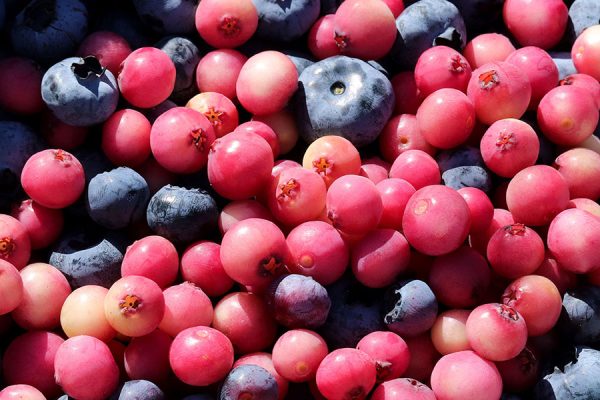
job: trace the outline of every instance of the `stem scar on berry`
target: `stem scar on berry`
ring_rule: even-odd
[[[349,39],[346,35],[340,34],[336,32],[335,32],[334,36],[334,40],[338,48],[338,49],[342,51],[348,47]]]
[[[233,17],[223,17],[219,25],[218,24],[218,29],[227,37],[231,37],[239,35],[241,31],[241,26],[239,18]]]
[[[261,264],[262,270],[262,275],[266,276],[271,275],[275,275],[281,269],[283,265],[281,261],[278,257],[274,256],[272,256],[262,260]]]
[[[217,110],[212,106],[210,106],[206,112],[204,114],[212,125],[214,126],[218,126],[222,125],[223,121],[221,120],[221,116],[223,116],[225,112]]]
[[[208,140],[206,135],[203,129],[199,128],[195,129],[192,129],[190,135],[192,139],[192,143],[198,150],[203,152],[205,149],[205,144]]]
[[[504,227],[505,231],[512,235],[517,235],[522,236],[525,234],[526,230],[527,229],[525,225],[521,223],[513,223],[515,224],[508,225]]]
[[[142,299],[137,296],[133,294],[127,294],[124,298],[119,301],[119,307],[122,314],[127,314],[134,313],[142,307]]]
[[[315,160],[313,160],[312,164],[314,169],[319,175],[326,176],[330,174],[332,170],[334,162],[330,161],[324,157],[320,157],[319,159]]]
[[[278,187],[280,188],[280,192],[277,198],[279,201],[283,201],[287,199],[291,199],[295,197],[296,197],[297,191],[297,190],[299,186],[298,182],[294,179],[293,178],[289,180],[284,184],[282,184]]]
[[[481,88],[486,90],[490,90],[495,86],[499,84],[500,82],[497,72],[495,70],[491,70],[483,73],[479,75],[479,83]]]
[[[465,71],[467,67],[467,66],[466,62],[459,56],[457,55],[451,58],[450,68],[450,71],[458,73],[461,73]]]
[[[512,132],[509,132],[503,131],[501,132],[500,132],[498,137],[496,141],[496,147],[498,147],[501,151],[508,150],[513,147],[516,143],[516,141]]]
[[[500,314],[506,318],[509,318],[515,321],[519,321],[519,315],[515,309],[509,306],[502,304],[500,306]]]
[[[0,239],[0,257],[1,257],[5,258],[9,256],[15,251],[16,247],[16,245],[14,241],[11,237],[4,237]]]

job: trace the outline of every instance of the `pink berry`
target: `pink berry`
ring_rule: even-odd
[[[22,384],[18,384],[16,385],[7,385],[4,389],[0,390],[0,400],[46,400],[46,397],[39,390],[34,387],[30,385]]]
[[[65,393],[72,397],[83,400],[102,400],[108,398],[117,387],[119,379],[119,369],[108,346],[100,340],[90,336],[81,335],[71,338],[62,343],[55,354],[54,363],[56,381],[61,387]]]
[[[423,96],[428,96],[437,90],[444,88],[452,88],[460,91],[465,92],[472,73],[471,67],[465,57],[452,48],[444,46],[434,46],[423,52],[418,58],[414,73],[417,87]]]
[[[437,318],[431,329],[431,339],[437,351],[444,355],[471,349],[466,332],[466,322],[470,313],[470,310],[452,309],[440,313]]]
[[[559,42],[563,35],[567,26],[568,16],[568,9],[565,3],[561,0],[506,0],[503,6],[503,19],[508,29],[522,46],[535,46],[545,49],[551,48]]]
[[[238,125],[238,113],[237,109],[231,100],[223,94],[216,92],[203,92],[193,97],[187,102],[186,107],[190,108],[203,114],[209,121],[212,125],[217,138],[233,131]]]
[[[317,369],[322,360],[328,355],[328,348],[324,339],[319,335],[312,331],[304,329],[296,329],[287,331],[278,338],[273,347],[273,363],[276,370],[286,379],[292,382],[305,382],[314,379]]]
[[[127,56],[121,64],[117,79],[120,91],[122,95],[128,102],[134,106],[142,108],[150,108],[156,106],[167,99],[173,90],[175,85],[176,70],[174,64],[166,53],[156,48],[150,47],[143,47],[135,50]]]
[[[342,348],[333,351],[326,356],[318,367],[316,375],[316,383],[319,391],[329,400],[339,400],[350,399],[361,400],[366,399],[368,394],[374,386],[376,381],[376,362],[366,353],[356,349],[346,348]]]
[[[185,282],[168,288],[163,291],[165,302],[165,313],[158,327],[163,331],[174,337],[180,332],[187,328],[195,326],[209,326],[213,318],[213,308],[210,300],[206,294],[200,288],[189,282]]]
[[[561,295],[562,296],[567,290],[575,287],[577,283],[577,277],[574,273],[563,268],[556,260],[549,250],[546,250],[544,260],[538,269],[533,274],[548,278],[554,284]]]
[[[280,154],[288,154],[295,146],[299,137],[299,132],[294,115],[289,110],[285,109],[266,115],[253,115],[251,120],[262,122],[270,126],[277,135],[280,147]]]
[[[226,48],[235,48],[245,43],[255,33],[258,23],[258,16],[256,8],[251,0],[205,0],[196,8],[195,21],[196,29],[204,41],[213,47],[221,49]]]
[[[319,17],[312,26],[308,34],[308,47],[313,56],[320,60],[340,54],[341,50],[338,46],[335,39],[335,28],[334,24],[335,20],[335,14],[329,14]]]
[[[457,191],[463,198],[466,201],[470,211],[471,219],[471,224],[470,233],[476,233],[485,231],[490,226],[493,216],[494,208],[492,203],[488,196],[481,189],[470,187],[466,187],[458,190]]]
[[[13,208],[12,215],[15,218],[24,226],[30,239],[31,246],[34,250],[46,247],[55,241],[59,236],[62,231],[64,223],[63,212],[58,209],[52,209],[44,207],[29,198]]]
[[[105,298],[104,303],[105,314],[108,321],[113,328],[118,332],[127,336],[134,337],[146,335],[156,329],[163,317],[165,310],[165,300],[161,289],[155,282],[148,278],[142,276],[131,275],[122,278],[116,281],[110,288]]]
[[[150,140],[151,124],[145,116],[136,110],[130,109],[123,109],[110,116],[108,120],[104,122],[102,130],[102,149],[106,155],[113,164],[134,167],[141,165],[150,155]]]
[[[524,349],[527,339],[527,327],[525,321],[518,311],[507,305],[495,303],[490,303],[477,306],[470,314],[466,323],[466,331],[470,346],[476,353],[488,360],[493,361],[505,361],[518,355]]]
[[[15,309],[21,302],[23,298],[23,284],[21,276],[18,270],[10,263],[0,259],[0,316],[8,313]]]
[[[398,335],[392,332],[386,331],[374,331],[362,338],[358,343],[356,348],[368,354],[376,362],[377,376],[377,382],[383,382],[398,378],[407,370],[411,355],[405,341]]]
[[[132,51],[130,46],[126,39],[116,33],[108,31],[97,31],[88,35],[81,43],[76,54],[79,56],[84,57],[92,55],[96,57],[103,67],[105,67],[117,77],[120,65]]]
[[[85,142],[89,131],[89,127],[82,127],[69,125],[61,121],[52,112],[48,111],[42,114],[41,127],[41,133],[50,147],[54,148],[58,148],[69,151],[81,145]]]
[[[376,157],[363,160],[360,172],[360,175],[366,177],[376,184],[388,178],[389,172],[390,164],[384,161],[377,157]]]
[[[592,25],[581,33],[574,42],[571,51],[571,57],[576,68],[577,72],[590,75],[597,80],[600,79],[600,69],[598,65],[598,61],[600,58],[600,48],[598,45],[598,35],[600,35],[600,25]]]
[[[594,200],[600,198],[600,155],[594,151],[583,148],[576,148],[567,151],[559,155],[554,162],[554,166],[566,180],[569,186],[569,191],[571,198],[586,198]]]
[[[183,253],[181,260],[181,274],[183,279],[194,284],[204,291],[209,296],[220,296],[226,293],[233,286],[234,282],[226,273],[222,265],[220,258],[220,245],[216,243],[207,241],[202,241],[190,245]]]
[[[394,115],[409,114],[414,115],[424,96],[420,92],[417,87],[415,77],[413,71],[403,71],[392,77],[391,81],[396,99],[394,111]]]
[[[311,143],[305,151],[302,162],[303,167],[314,171],[320,174],[328,187],[337,179],[342,176],[351,174],[358,175],[361,167],[360,154],[354,145],[348,140],[340,136],[323,136]]]
[[[10,263],[20,270],[26,265],[29,260],[31,252],[31,246],[29,237],[26,226],[13,217],[5,214],[0,214],[0,259]]]
[[[44,103],[42,99],[40,90],[42,78],[42,70],[38,64],[32,60],[21,57],[7,57],[0,60],[0,107],[9,112],[25,115],[29,115],[38,113],[44,109]]]
[[[470,350],[466,350],[449,354],[442,357],[436,364],[431,376],[431,386],[437,400],[480,399],[500,399],[502,391],[502,379],[496,367],[493,362],[486,360]]]
[[[433,391],[426,385],[414,379],[408,378],[399,378],[384,382],[376,388],[371,397],[371,400],[402,400],[406,399],[417,400],[435,400],[436,398]]]
[[[237,97],[236,92],[236,82],[243,65],[247,61],[247,57],[238,51],[231,49],[218,49],[205,54],[199,61],[196,71],[196,84],[200,92],[217,92],[222,94],[233,100]]]
[[[397,178],[390,178],[382,180],[375,185],[381,195],[383,206],[383,211],[381,219],[378,226],[380,228],[389,228],[398,230],[402,230],[402,220],[405,208],[411,196],[415,193],[415,189],[408,181]]]
[[[530,349],[526,347],[515,357],[509,360],[495,363],[502,378],[504,390],[512,392],[524,392],[532,388],[539,379],[541,364],[541,360]]]
[[[157,283],[161,288],[165,288],[173,283],[177,277],[179,266],[179,259],[177,250],[171,242],[162,236],[152,235],[137,240],[126,249],[121,266],[121,273],[122,277],[133,275],[139,275],[151,279]]]
[[[516,223],[502,227],[491,236],[487,246],[487,258],[492,269],[499,275],[506,278],[513,279],[533,273],[540,265],[544,258],[544,243],[540,236],[532,229],[521,223]]]
[[[449,253],[459,248],[466,238],[470,228],[470,211],[462,196],[453,189],[440,185],[430,185],[416,191],[407,203],[403,218],[403,231],[410,244],[419,251],[429,255],[440,255]]]
[[[467,43],[463,51],[463,54],[473,69],[478,68],[485,64],[492,62],[505,61],[510,54],[515,51],[515,47],[511,42],[508,37],[498,33],[485,33],[476,36]]]
[[[132,338],[124,351],[123,357],[124,367],[128,378],[133,380],[142,379],[149,380],[159,385],[163,385],[169,382],[173,375],[169,360],[169,353],[173,338],[159,328],[146,335]]]
[[[598,107],[600,108],[600,83],[593,77],[587,74],[582,73],[570,74],[572,75],[567,76],[559,81],[559,86],[571,85],[580,87],[585,89],[589,91],[592,95],[595,100]]]
[[[85,285],[74,290],[65,300],[62,306],[60,314],[60,323],[63,330],[67,337],[72,337],[80,335],[86,335],[96,337],[104,342],[108,342],[116,336],[116,330],[109,324],[104,311],[104,301],[109,289],[95,285]]]
[[[399,178],[407,181],[417,190],[426,186],[439,184],[441,177],[439,166],[433,157],[425,152],[420,150],[407,150],[399,155],[392,164],[389,174],[390,178]]]
[[[243,123],[236,127],[233,131],[242,132],[252,133],[256,134],[260,136],[268,142],[273,152],[273,157],[276,158],[279,156],[281,150],[278,136],[275,132],[270,126],[265,123],[256,120]]]
[[[249,58],[240,71],[236,85],[237,96],[242,106],[251,113],[257,115],[266,115],[279,111],[284,107],[295,91],[297,87],[298,74],[295,66],[287,56],[277,51],[264,51]]]
[[[21,175],[21,183],[26,193],[35,201],[43,206],[50,208],[64,208],[74,203],[83,192],[85,185],[85,174],[82,166],[78,159],[70,153],[60,149],[46,149],[32,155],[26,162]]]

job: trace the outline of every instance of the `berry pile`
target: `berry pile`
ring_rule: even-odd
[[[600,58],[600,0],[104,0],[0,0],[0,400],[217,400],[437,400],[600,399]]]

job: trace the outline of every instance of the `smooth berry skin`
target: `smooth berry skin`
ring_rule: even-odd
[[[240,133],[231,133],[215,141],[209,152],[207,168],[209,181],[217,193],[230,200],[240,200],[247,199],[256,195],[268,184],[274,164],[272,149],[264,139],[254,134],[238,132]]]
[[[304,329],[288,330],[278,338],[273,347],[273,364],[275,369],[284,378],[292,382],[306,382],[314,378],[319,365],[328,353],[328,349],[327,344],[323,338],[315,332]]]
[[[200,92],[215,92],[220,93],[233,100],[237,97],[236,90],[236,83],[240,72],[247,59],[247,57],[238,51],[231,49],[218,49],[205,54],[200,60],[196,69],[196,84]]]
[[[0,106],[7,111],[23,115],[30,115],[35,114],[43,110],[44,106],[41,95],[40,88],[42,78],[42,74],[40,66],[32,60],[21,57],[4,58],[0,63]]]
[[[105,154],[113,164],[133,167],[137,167],[144,163],[151,153],[150,144],[150,134],[152,126],[146,117],[141,113],[132,109],[126,109],[114,112],[102,126],[102,149]]]
[[[340,49],[335,40],[335,33],[334,29],[335,14],[327,14],[321,16],[312,26],[308,34],[308,47],[313,56],[318,60],[322,60],[326,58],[340,54]]]
[[[126,336],[135,337],[143,336],[151,332],[156,329],[164,316],[165,308],[165,302],[162,290],[155,282],[142,276],[133,275],[124,277],[115,282],[110,288],[104,300],[104,306],[106,318],[112,327],[118,332]]]
[[[456,147],[466,141],[474,128],[476,117],[474,104],[469,97],[458,89],[450,88],[442,88],[433,92],[425,98],[419,107],[416,114],[417,122],[422,135],[428,143],[434,147],[442,149],[450,149]],[[443,134],[438,127],[444,126]],[[448,117],[452,114],[452,118]]]
[[[367,354],[359,350],[347,348],[342,348],[331,352],[324,358],[316,372],[316,382],[319,392],[323,394],[327,399],[334,400],[342,400],[350,398],[358,400],[365,399],[370,391],[374,387],[376,380],[376,366],[374,360]]]
[[[391,50],[397,35],[394,15],[388,6],[384,2],[374,1],[351,0],[343,3],[338,7],[333,20],[334,38],[341,54],[368,60],[380,59]]]
[[[85,175],[82,165],[76,157],[66,151],[58,149],[47,149],[35,154],[28,159],[21,174],[21,184],[28,195],[36,202],[48,208],[64,208],[74,203],[83,192],[85,184]]]
[[[507,0],[503,6],[503,19],[508,29],[522,46],[535,46],[545,49],[550,49],[559,42],[563,35],[567,26],[568,16],[568,9],[565,3],[559,0],[536,0],[532,1],[518,0]]]
[[[32,249],[40,249],[46,247],[55,241],[59,236],[62,231],[64,224],[64,219],[62,210],[52,209],[42,206],[29,198],[14,207],[11,215],[18,220],[25,228],[29,237]]]
[[[23,297],[17,308],[12,311],[11,315],[15,322],[21,327],[28,330],[51,330],[59,325],[61,308],[65,300],[72,291],[65,277],[59,270],[48,264],[42,263],[34,263],[27,266],[20,271],[21,277],[23,284]]]
[[[19,306],[23,297],[23,282],[18,270],[10,263],[0,259],[0,296],[1,300],[0,307],[0,315],[7,314]]]
[[[589,91],[592,96],[595,100],[600,109],[600,83],[596,79],[591,76],[587,74],[580,73],[576,73],[564,77],[564,78],[559,81],[559,86],[570,85],[577,86],[585,89]]]
[[[467,94],[474,104],[478,120],[483,123],[489,125],[500,119],[511,118],[520,118],[528,108],[531,96],[531,85],[526,75],[515,65],[501,61],[488,63],[481,66],[473,71],[472,75],[467,88]]]
[[[503,304],[493,303],[489,303],[478,306],[474,309],[469,316],[466,323],[466,330],[469,343],[472,349],[481,356],[490,361],[505,361],[517,356],[524,349],[527,339],[527,330],[526,323],[522,316],[513,308]]]
[[[454,309],[450,309],[439,314],[431,330],[431,339],[435,348],[440,354],[444,355],[471,349],[466,332],[466,322],[471,310]]]
[[[169,352],[169,361],[175,375],[186,384],[194,386],[206,386],[217,382],[224,378],[230,370],[234,361],[232,345],[228,338],[218,330],[208,327],[191,327],[179,333],[174,339]],[[197,373],[203,371],[202,375]]]
[[[552,221],[548,230],[547,244],[548,248],[557,261],[565,270],[579,274],[584,273],[589,273],[600,268],[600,256],[593,250],[600,240],[600,220],[595,216],[586,211],[578,209],[567,209],[558,214]]]
[[[377,226],[381,218],[383,210],[383,205],[380,194],[374,183],[367,178],[354,175],[346,175],[334,181],[327,191],[326,201],[327,217],[331,220],[334,227],[344,233],[354,235],[361,235],[366,233]],[[361,197],[353,195],[354,193],[361,193]],[[358,213],[361,217],[357,218]]]
[[[600,54],[597,42],[597,37],[600,33],[600,25],[592,25],[581,33],[574,42],[571,51],[571,57],[577,72],[587,74],[593,77],[597,80],[600,78],[600,68],[598,68],[597,61],[600,56]]]
[[[568,184],[559,172],[551,167],[543,165],[534,165],[518,172],[510,181],[506,193],[506,201],[509,209],[515,221],[530,226],[539,226],[548,224],[560,212],[567,208],[570,196]]]
[[[0,259],[10,263],[20,270],[28,263],[31,253],[31,246],[26,227],[14,217],[4,214],[0,214]]]
[[[562,297],[556,286],[547,278],[536,275],[526,275],[514,281],[507,287],[502,295],[502,303],[515,309],[525,320],[528,332],[528,336],[539,336],[548,332],[552,329],[559,319],[562,307]]]
[[[290,152],[297,143],[299,136],[299,129],[292,112],[285,108],[277,112],[267,115],[260,116],[258,115],[253,115],[251,120],[265,123],[274,130],[278,138],[280,146],[280,154],[286,154]]]
[[[23,399],[32,400],[46,400],[46,396],[36,388],[30,385],[22,384],[17,384],[15,385],[9,385],[4,388],[0,391],[0,400],[19,400]]]
[[[199,287],[208,295],[212,297],[221,296],[230,290],[235,282],[228,276],[223,268],[220,258],[220,245],[216,243],[208,241],[202,241],[190,245],[183,253],[181,259],[181,274],[183,279],[192,283]]]
[[[534,46],[527,46],[514,51],[507,57],[505,61],[513,64],[520,68],[526,74],[531,85],[532,92],[528,110],[535,110],[543,96],[555,87],[556,83],[559,79],[559,73],[556,65],[549,54],[541,48]]]
[[[272,221],[275,219],[267,207],[257,200],[251,199],[247,199],[245,200],[235,200],[230,202],[224,206],[219,215],[218,223],[220,232],[224,234],[238,222],[245,219],[252,218],[260,218]]]
[[[264,350],[273,344],[276,336],[277,324],[265,301],[257,294],[250,292],[234,292],[228,294],[219,301],[214,308],[213,321],[212,326],[224,334],[230,341],[237,354],[246,354]],[[256,334],[251,337],[248,336],[248,332],[253,332]]]
[[[360,340],[356,348],[368,354],[376,362],[377,374],[377,381],[378,383],[398,378],[407,370],[411,356],[406,343],[400,336],[392,332],[380,331],[376,331],[367,335]]]
[[[375,229],[367,234],[365,237],[352,246],[351,255],[351,265],[353,273],[357,280],[367,287],[376,288],[382,288],[391,284],[395,281],[398,276],[407,270],[410,260],[410,247],[405,237],[398,231],[391,229]]]
[[[237,126],[233,131],[238,131],[253,133],[258,135],[265,139],[269,144],[273,152],[273,157],[276,159],[279,155],[281,151],[281,148],[278,137],[274,130],[268,125],[262,122],[258,121],[248,121]]]
[[[478,68],[487,63],[501,61],[505,61],[508,56],[516,50],[509,38],[502,34],[489,32],[476,36],[467,43],[463,51],[463,54],[473,69]]]
[[[199,171],[207,165],[209,152],[216,137],[214,129],[209,120],[201,113],[193,109],[182,107],[175,107],[160,115],[152,125],[150,133],[150,147],[153,155],[160,165],[172,172],[180,174],[187,174]]]
[[[469,187],[458,189],[457,191],[466,201],[470,211],[471,217],[471,223],[470,234],[486,231],[491,223],[493,216],[494,208],[492,203],[488,196],[480,189]]]
[[[544,136],[557,145],[573,147],[578,145],[592,135],[598,123],[598,108],[594,99],[586,89],[571,85],[564,85],[555,88],[548,92],[541,100],[537,110],[537,121]]]
[[[411,356],[409,366],[404,376],[410,378],[423,382],[429,382],[433,368],[441,356],[435,348],[431,339],[431,334],[427,331],[426,333],[413,337],[406,337],[404,338],[409,348],[410,355],[417,354],[421,355],[418,357]]]
[[[432,372],[431,379],[431,386],[437,400],[480,399],[492,399],[496,400],[500,399],[502,391],[502,379],[494,363],[481,357],[471,350],[466,350],[443,356],[436,364]]]
[[[502,227],[495,232],[488,241],[487,250],[487,258],[492,269],[500,276],[510,279],[515,279],[533,273],[541,264],[544,258],[544,253],[545,247],[542,238],[532,229],[520,223],[516,223]]]
[[[178,285],[171,286],[163,291],[165,303],[165,312],[158,328],[174,337],[180,332],[187,328],[195,326],[209,326],[213,318],[213,307],[209,298],[202,290],[190,282],[185,282]]]
[[[107,68],[114,76],[118,75],[120,65],[132,51],[131,47],[125,38],[115,32],[105,31],[97,31],[88,35],[81,43],[76,53],[79,56],[84,57],[92,55],[99,59],[101,65]]]
[[[238,125],[238,112],[233,102],[227,97],[220,93],[214,92],[203,92],[193,97],[187,102],[186,107],[190,108],[199,112],[205,116],[212,125],[215,132],[216,138],[221,137],[233,131]]]
[[[125,349],[122,358],[124,363],[123,367],[129,379],[142,379],[149,380],[163,386],[169,385],[174,377],[169,360],[169,353],[173,338],[162,330],[157,329],[147,335],[133,338],[131,340]]]
[[[417,87],[413,71],[403,71],[393,76],[391,80],[396,101],[393,115],[410,114],[415,115],[419,105],[423,99],[423,97]]]
[[[600,154],[592,150],[581,148],[576,148],[564,152],[559,155],[554,162],[554,166],[568,182],[571,199],[578,198],[587,198],[593,200],[600,198],[600,186],[598,179],[600,172]]]
[[[407,181],[417,190],[429,185],[435,185],[440,183],[441,177],[441,173],[437,162],[428,154],[424,151],[420,150],[407,150],[399,155],[394,161],[390,169],[389,174],[390,178],[399,178]]]
[[[196,9],[195,18],[195,25],[198,32],[204,41],[216,49],[235,48],[243,44],[250,39],[256,31],[258,24],[258,14],[256,9],[251,0],[238,1],[232,0],[208,0],[199,4]]]
[[[331,225],[322,221],[309,221],[297,226],[288,234],[286,241],[289,251],[287,266],[290,272],[310,276],[322,285],[330,285],[339,279],[346,269],[349,262],[349,248],[338,231]]]
[[[119,379],[119,369],[107,345],[94,337],[82,335],[68,339],[60,345],[56,353],[54,364],[56,381],[68,395],[79,399],[100,400],[106,399],[117,387]]]
[[[319,173],[328,187],[337,179],[345,175],[359,175],[361,166],[360,154],[356,147],[347,139],[341,136],[327,135],[317,139],[309,145],[304,154],[302,161],[302,166]]]
[[[89,131],[88,127],[80,127],[67,124],[56,117],[53,113],[49,111],[42,113],[41,129],[41,133],[50,148],[60,148],[64,150],[70,151],[78,147],[84,143],[87,137]]]
[[[59,347],[65,340],[54,333],[43,331],[31,331],[20,335],[10,342],[3,355],[3,374],[4,380],[8,385],[15,384],[27,384],[36,388],[52,399],[60,393],[60,389],[54,379],[54,358]]]
[[[150,108],[159,104],[168,98],[173,90],[175,85],[176,71],[174,64],[166,53],[158,49],[151,47],[144,47],[133,50],[121,64],[117,80],[121,94],[128,102],[134,106],[141,108]]]
[[[387,178],[376,184],[381,196],[383,204],[383,213],[378,227],[400,230],[402,229],[402,220],[405,208],[410,198],[416,191],[414,187],[408,182],[402,179],[396,178]]]
[[[236,94],[242,106],[251,113],[257,115],[267,115],[282,110],[297,88],[298,74],[295,66],[287,56],[277,51],[264,51],[249,58],[240,71],[236,84]]]
[[[108,322],[104,312],[104,302],[108,289],[97,285],[86,285],[74,290],[65,300],[62,306],[60,314],[60,323],[63,330],[67,337],[72,337],[80,335],[86,335],[96,337],[104,342],[108,342],[116,336],[116,332]]]
[[[471,76],[472,70],[466,58],[454,49],[446,46],[435,46],[422,53],[417,62],[414,73],[416,85],[422,96],[426,97],[437,90],[444,88],[452,88],[466,93],[467,86]]]
[[[150,235],[137,240],[126,249],[121,266],[121,276],[140,275],[153,280],[162,288],[166,288],[174,282],[177,277],[179,266],[179,258],[176,247],[168,240],[162,236],[154,235]]]
[[[419,251],[428,255],[440,255],[449,253],[459,248],[466,238],[470,228],[470,210],[463,198],[453,189],[440,185],[430,185],[416,191],[409,200],[405,209],[402,224],[404,234],[411,245]],[[437,222],[432,225],[432,221]]]
[[[414,379],[408,378],[398,378],[393,380],[387,381],[378,386],[372,394],[371,400],[400,400],[409,398],[415,400],[435,400],[436,398],[433,391],[426,385]]]

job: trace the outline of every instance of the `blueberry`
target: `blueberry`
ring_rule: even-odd
[[[491,191],[492,185],[491,177],[487,170],[478,166],[462,166],[446,170],[442,175],[442,179],[445,185],[456,190],[466,187],[475,187],[487,193]]]
[[[142,219],[144,215],[150,196],[148,185],[144,178],[131,168],[120,167],[107,172],[101,173],[92,178],[88,186],[86,200],[86,207],[91,218],[100,225],[109,229],[119,229],[124,228]]]
[[[44,144],[38,135],[29,127],[21,122],[9,121],[0,121],[0,164],[0,208],[6,208],[11,202],[16,200],[21,193],[20,177],[22,169],[29,157],[44,148]]]
[[[113,395],[108,400],[164,400],[166,397],[162,390],[158,386],[152,382],[147,380],[130,380],[132,381],[127,381],[120,385]]]
[[[364,61],[346,56],[334,56],[315,63],[305,69],[300,76],[295,107],[300,134],[306,142],[310,143],[320,137],[327,135],[338,135],[346,138],[358,147],[374,142],[392,114],[395,100],[392,85],[385,75]]]
[[[331,306],[331,302],[326,289],[312,278],[297,274],[290,274],[279,278],[274,281],[267,292],[267,304],[272,309],[276,320],[285,327],[294,329],[299,328],[314,329],[324,324],[326,320]]]
[[[291,50],[284,50],[283,53],[287,55],[296,67],[297,72],[299,76],[306,68],[315,63],[311,56],[306,54],[302,52]]]
[[[51,64],[68,56],[74,54],[87,32],[88,18],[88,13],[85,5],[78,0],[33,0],[17,15],[11,30],[11,42],[16,52],[22,55],[33,59],[43,64]]]
[[[82,147],[73,151],[73,155],[80,161],[84,170],[86,181],[86,188],[92,178],[101,173],[115,168],[115,167],[106,156],[103,152],[98,149],[87,147]]]
[[[378,289],[370,289],[359,283],[351,274],[348,274],[327,288],[331,301],[331,308],[326,323],[319,329],[319,333],[324,337],[331,349],[347,347],[356,347],[361,338],[374,331],[385,330],[381,315],[381,302],[383,291]]]
[[[276,400],[278,397],[278,386],[274,377],[265,369],[256,365],[249,364],[239,366],[230,371],[223,382],[220,391],[219,400],[236,400],[244,398],[266,400]]]
[[[320,0],[253,0],[259,16],[259,21],[256,34],[262,38],[277,41],[284,41],[288,42],[298,38],[308,31],[319,16],[320,10]]]
[[[121,277],[121,267],[126,241],[118,232],[103,233],[88,230],[66,233],[58,243],[50,255],[49,263],[61,271],[66,277],[73,289],[86,285],[98,285],[108,288]]]
[[[168,99],[154,107],[147,109],[141,110],[151,123],[152,123],[161,115],[168,110],[172,108],[177,107],[177,104],[171,100]]]
[[[424,51],[436,45],[444,45],[460,51],[465,47],[467,38],[465,23],[457,7],[447,0],[421,0],[405,8],[395,21],[399,34],[390,55],[401,69],[410,70],[414,68],[419,57]]]
[[[575,0],[569,9],[569,15],[573,28],[574,38],[580,35],[584,29],[593,25],[597,25],[600,21],[600,0]]]
[[[502,14],[504,0],[449,0],[457,7],[465,23],[467,32],[469,32],[470,37],[474,37],[480,34],[490,32],[501,32],[505,29]]]
[[[213,234],[216,227],[219,213],[215,200],[205,191],[197,189],[189,189],[168,185],[160,189],[151,199],[148,206],[146,216],[149,227],[156,233],[163,236],[172,241],[179,243],[188,243],[206,238]]]
[[[94,31],[108,31],[116,33],[125,38],[133,49],[145,46],[151,41],[146,25],[142,22],[134,10],[125,9],[110,7],[102,8],[96,22]]]
[[[388,288],[384,296],[384,309],[386,313],[384,317],[384,321],[388,329],[402,336],[415,336],[426,331],[431,328],[436,319],[438,310],[438,306],[436,298],[429,286],[424,282],[420,280],[405,280],[397,283]]]
[[[155,31],[162,34],[183,34],[190,33],[195,31],[195,14],[198,1],[193,0],[133,0],[133,3],[140,18]]]
[[[575,344],[592,344],[600,341],[600,287],[596,286],[588,285],[579,287],[567,291],[563,296],[563,307],[558,325],[566,336]]]
[[[119,92],[115,78],[110,71],[102,67],[97,59],[92,55],[84,58],[70,57],[54,65],[46,71],[42,79],[42,98],[48,107],[56,117],[67,124],[77,126],[88,126],[103,122],[115,111],[119,98]]]
[[[550,54],[559,71],[559,79],[562,79],[569,75],[576,74],[577,71],[572,60],[570,52],[550,52]]]
[[[195,71],[200,59],[198,47],[188,39],[183,37],[170,36],[162,39],[154,46],[164,51],[170,57],[174,64],[176,69],[176,80],[174,89],[170,97],[175,103],[182,104],[186,102],[198,92],[195,80]]]
[[[471,146],[462,146],[456,148],[439,152],[436,157],[440,170],[443,173],[448,170],[458,167],[467,166],[472,166],[485,167],[485,164],[478,148]]]

